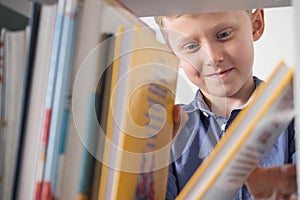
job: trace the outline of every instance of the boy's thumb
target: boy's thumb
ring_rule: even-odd
[[[184,110],[183,111],[179,105],[174,105],[173,110],[173,121],[174,125],[173,130],[173,137],[177,136],[176,135],[184,125],[187,121],[188,120],[188,116],[186,112]]]

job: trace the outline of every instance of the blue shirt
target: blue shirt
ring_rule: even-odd
[[[229,118],[227,119],[223,117],[214,115],[206,104],[200,91],[198,89],[195,99],[190,103],[186,105],[181,105],[181,107],[188,115],[188,120],[185,125],[180,131],[172,146],[171,155],[172,162],[169,167],[168,181],[166,199],[170,200],[176,198],[176,197],[203,161],[210,153],[225,131],[237,115],[246,105],[233,110]],[[289,163],[295,163],[295,136],[294,123],[292,122],[286,130],[280,136],[276,142],[262,158],[260,162],[261,166],[267,167]],[[235,200],[247,200],[252,198],[245,185],[236,193]],[[258,86],[262,81],[253,76],[256,86]]]

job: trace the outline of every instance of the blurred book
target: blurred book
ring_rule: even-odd
[[[135,29],[128,30],[120,28],[120,32],[116,36],[116,52],[115,56],[116,60],[113,66],[111,100],[109,111],[104,153],[99,199],[165,199],[169,159],[169,154],[173,131],[172,130],[173,124],[172,113],[175,97],[175,93],[177,81],[177,74],[179,65],[178,60],[166,45],[160,43],[155,39],[155,35],[146,27],[135,26]]]
[[[1,102],[1,125],[0,130],[1,152],[1,159],[3,162],[1,165],[2,177],[0,181],[1,190],[0,199],[12,199],[14,192],[14,185],[16,177],[16,173],[18,166],[18,157],[20,141],[21,140],[19,131],[21,124],[22,103],[23,85],[25,78],[27,53],[28,47],[28,37],[29,33],[27,29],[12,31],[3,28],[1,29],[2,45],[2,58]]]
[[[51,53],[53,41],[57,4],[51,5],[43,5],[41,8],[40,23],[38,31],[36,53],[34,64],[34,68],[32,76],[32,86],[28,108],[28,113],[26,121],[26,127],[22,153],[22,161],[20,164],[20,173],[18,179],[18,190],[17,199],[34,199],[34,192],[36,184],[37,168],[37,164],[39,160],[39,153],[41,145],[43,130],[43,125],[45,114],[44,108],[45,104],[48,78],[50,65]]]

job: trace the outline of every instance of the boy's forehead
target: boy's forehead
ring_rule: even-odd
[[[163,23],[167,21],[172,21],[181,18],[189,18],[193,19],[198,18],[202,16],[206,16],[206,17],[218,15],[224,15],[222,16],[230,15],[238,13],[244,13],[248,15],[252,12],[248,10],[239,10],[237,11],[228,11],[224,12],[208,13],[201,13],[185,14],[179,15],[165,16],[162,18],[163,22]]]
[[[170,21],[175,20],[179,18],[196,18],[196,17],[201,15],[201,13],[196,13],[198,14],[187,14],[177,15],[167,16],[163,17],[163,20],[167,20]]]

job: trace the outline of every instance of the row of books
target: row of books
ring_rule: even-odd
[[[14,58],[3,57],[2,75],[6,74],[1,85],[1,145],[1,155],[5,162],[1,163],[1,174],[0,187],[1,199],[112,199],[124,197],[132,200],[137,193],[142,197],[146,191],[156,199],[161,199],[164,195],[167,178],[168,148],[162,148],[171,141],[172,129],[171,115],[174,102],[177,77],[178,60],[165,44],[158,42],[153,31],[139,20],[128,12],[105,2],[93,0],[61,0],[53,4],[45,5],[32,1],[32,10],[29,27],[29,36],[25,36],[25,29],[15,33],[3,30],[4,47],[9,45],[9,35],[16,34],[27,39],[10,48],[1,48],[1,52]],[[153,184],[152,170],[159,171],[154,178],[159,178],[161,184]],[[13,121],[9,115],[15,115],[17,122]],[[154,153],[161,148],[164,154]],[[112,26],[109,19],[117,20]],[[20,51],[17,55],[9,50]],[[10,60],[20,62],[9,64]],[[156,190],[155,194],[150,192]]]

